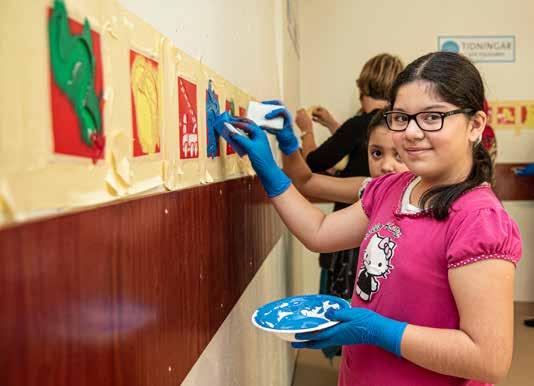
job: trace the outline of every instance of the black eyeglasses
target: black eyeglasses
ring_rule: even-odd
[[[452,115],[464,113],[471,113],[473,110],[469,108],[464,109],[458,109],[447,112],[425,111],[414,114],[409,114],[397,111],[390,111],[385,113],[384,117],[388,128],[393,131],[405,131],[413,118],[419,128],[424,131],[437,131],[442,129],[445,118]]]

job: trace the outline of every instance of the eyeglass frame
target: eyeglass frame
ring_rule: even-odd
[[[389,111],[383,114],[383,117],[386,123],[387,128],[392,131],[397,132],[401,132],[406,131],[411,121],[414,120],[416,124],[422,131],[429,132],[433,132],[441,130],[443,127],[445,118],[454,115],[463,113],[467,114],[473,112],[474,110],[470,108],[460,109],[452,110],[447,112],[431,111],[422,111],[415,114],[410,114],[400,111],[394,111],[396,110]],[[431,130],[425,129],[420,126],[416,118],[419,115],[425,113],[430,113],[437,114],[441,116],[441,124],[439,129]],[[404,129],[400,130],[395,130],[390,127],[388,120],[388,115],[391,115],[393,113],[403,114],[409,118]]]

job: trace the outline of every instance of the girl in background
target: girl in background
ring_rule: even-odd
[[[373,57],[365,63],[356,81],[361,109],[355,116],[347,120],[341,125],[337,121],[327,109],[319,106],[312,109],[311,118],[303,108],[296,112],[296,123],[301,132],[303,155],[311,170],[316,173],[324,172],[333,167],[346,156],[349,155],[349,160],[340,177],[353,176],[368,176],[365,142],[366,132],[370,122],[376,111],[387,106],[390,93],[393,82],[404,66],[399,58],[390,54],[384,53]],[[332,136],[318,147],[315,142],[312,119],[324,126],[329,130]]]
[[[282,152],[283,168],[301,194],[321,200],[339,202],[347,204],[354,204],[360,197],[360,187],[371,178],[360,176],[343,178],[321,174],[313,173],[304,160],[300,152],[294,151],[287,155]],[[386,109],[377,110],[371,120],[364,140],[371,177],[377,177],[394,172],[408,171],[394,145],[392,133],[387,127],[384,115]],[[284,137],[294,136],[291,125],[285,125],[284,130],[269,130],[280,141],[284,142]],[[291,122],[291,118],[285,109],[272,114],[283,114],[285,122]],[[295,137],[294,142],[298,143]]]

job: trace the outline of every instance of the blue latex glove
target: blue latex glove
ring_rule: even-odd
[[[248,155],[252,165],[269,197],[272,198],[284,193],[291,185],[291,181],[278,166],[273,157],[269,143],[266,135],[259,126],[252,121],[240,118],[232,118],[231,124],[245,131],[248,135],[233,134],[232,138]]]
[[[284,155],[289,155],[299,149],[299,143],[294,133],[292,125],[292,119],[290,114],[280,101],[274,100],[272,101],[264,101],[263,104],[269,104],[280,105],[281,109],[276,109],[265,115],[265,119],[271,119],[281,117],[284,119],[283,129],[279,130],[266,127],[263,129],[276,136],[280,149]]]
[[[408,323],[401,322],[388,318],[368,309],[356,307],[337,311],[330,308],[325,315],[328,319],[340,321],[338,324],[322,331],[316,332],[296,334],[296,339],[310,339],[305,342],[295,342],[291,344],[295,348],[300,348],[321,349],[327,347],[338,345],[370,344],[378,346],[399,356],[402,337]]]
[[[534,162],[523,167],[514,169],[514,173],[518,176],[533,176],[534,174]]]
[[[231,124],[232,119],[233,119],[232,115],[228,112],[224,112],[218,116],[214,124],[215,133],[216,132],[226,140],[231,146],[234,151],[241,157],[246,153],[234,140],[233,134],[230,130],[226,124]]]

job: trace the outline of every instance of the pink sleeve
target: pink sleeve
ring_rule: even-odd
[[[452,221],[451,228],[454,232],[452,238],[449,243],[447,253],[447,260],[448,268],[454,268],[487,259],[502,259],[510,261],[515,264],[519,261],[522,251],[521,238],[517,224],[512,220],[506,211],[502,208],[486,208],[472,211],[465,216],[461,221]]]
[[[391,173],[375,178],[374,178],[367,182],[362,193],[361,204],[364,211],[368,218],[370,218],[373,212],[374,207],[379,206],[381,201],[392,186],[394,186],[401,179],[405,179],[410,177],[410,173]]]

